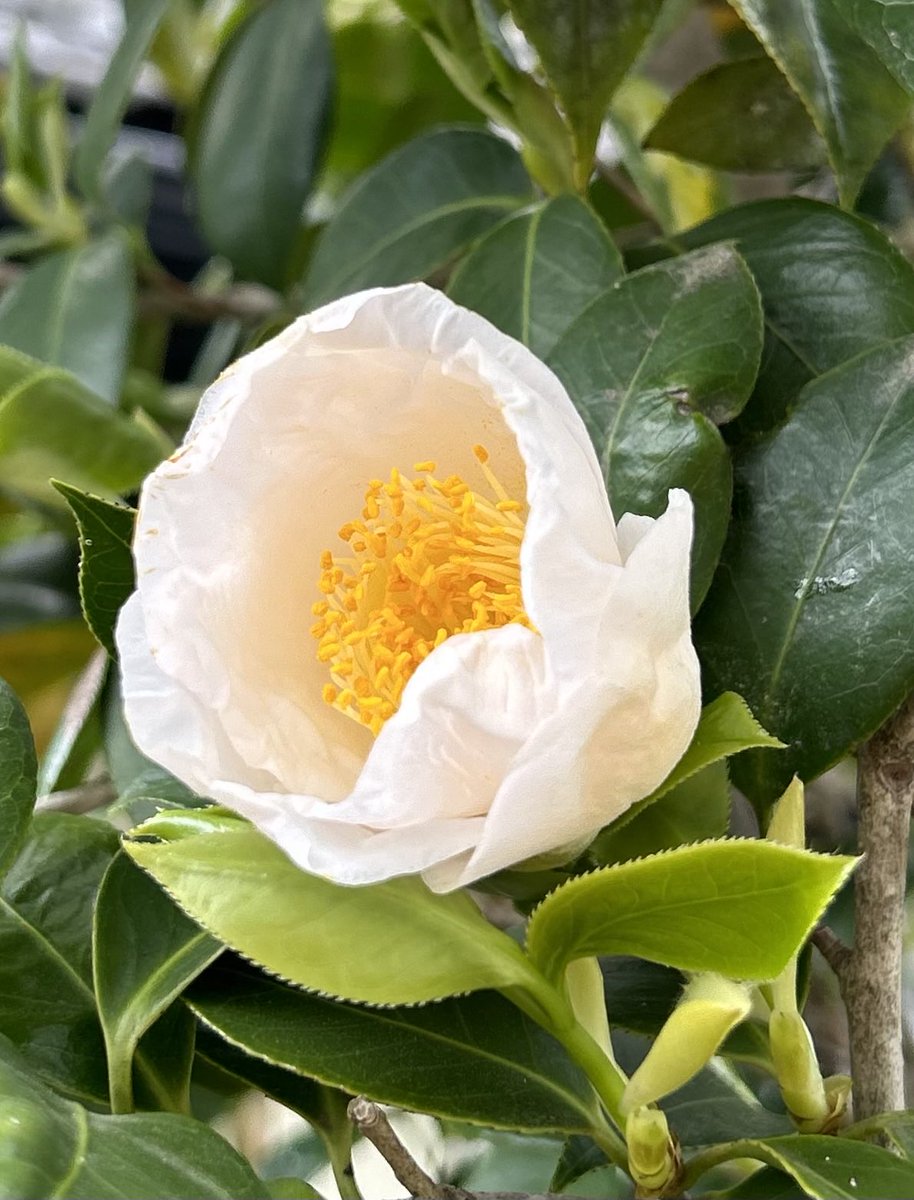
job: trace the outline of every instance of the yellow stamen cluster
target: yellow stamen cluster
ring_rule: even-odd
[[[532,628],[523,608],[520,585],[519,551],[524,532],[524,504],[509,496],[489,466],[486,448],[476,445],[473,451],[494,498],[484,498],[457,475],[436,479],[436,462],[414,463],[415,478],[407,478],[394,467],[388,481],[370,481],[361,520],[351,521],[338,530],[349,554],[321,553],[320,598],[311,609],[317,620],[310,630],[318,643],[317,658],[326,665],[332,681],[323,688],[323,700],[377,733],[398,707],[405,684],[421,662],[450,635],[496,628],[515,622]]]

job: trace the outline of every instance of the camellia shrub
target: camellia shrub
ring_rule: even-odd
[[[123,37],[86,108],[36,71],[23,34],[7,71],[0,128],[6,225],[0,237],[0,710],[0,1200],[380,1197],[352,1148],[388,1162],[404,1195],[455,1200],[535,1191],[610,1197],[914,1197],[914,1113],[905,1112],[902,979],[914,739],[914,9],[879,0],[124,0]],[[142,66],[153,69],[187,170],[165,177],[123,131]],[[257,1092],[305,1119],[293,1151],[279,1152],[266,1107],[264,1145],[241,1140],[232,1113]],[[397,1110],[426,1115],[443,1151],[435,1168],[399,1141]],[[184,257],[164,240],[164,195],[184,194]],[[856,769],[856,805],[849,820],[840,800]]]

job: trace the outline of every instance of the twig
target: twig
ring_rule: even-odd
[[[844,979],[851,956],[851,948],[825,924],[821,922],[813,932],[811,940],[840,982]]]
[[[914,798],[914,694],[858,751],[858,847],[864,856],[855,876],[855,932],[853,949],[840,977],[848,1014],[855,1115],[858,1122],[879,1113],[904,1109],[904,1070],[902,1028],[901,978],[905,892],[911,809]]]
[[[414,1160],[393,1130],[383,1110],[365,1097],[360,1096],[351,1101],[348,1107],[348,1115],[364,1137],[372,1143],[391,1168],[398,1181],[409,1190],[415,1200],[563,1200],[558,1194],[533,1194],[513,1192],[495,1192],[473,1193],[456,1186],[434,1182]]]
[[[156,271],[154,276],[148,275],[140,289],[138,297],[139,310],[145,315],[169,315],[191,323],[208,324],[220,318],[235,318],[248,323],[255,323],[276,313],[281,307],[280,297],[268,288],[255,284],[236,284],[220,292],[208,293],[198,290],[163,271]],[[28,267],[9,261],[1,261],[0,266],[0,292],[11,287],[21,279]]]
[[[352,1100],[348,1107],[348,1115],[366,1139],[372,1143],[391,1168],[398,1181],[414,1196],[437,1200],[471,1200],[471,1194],[459,1188],[434,1182],[415,1161],[403,1145],[380,1107],[364,1097],[360,1096]]]
[[[87,813],[113,802],[117,797],[117,792],[111,780],[106,777],[90,780],[75,788],[52,792],[45,796],[39,797],[36,803],[36,810],[44,812],[50,811],[77,814]]]

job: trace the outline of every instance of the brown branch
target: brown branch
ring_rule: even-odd
[[[851,948],[824,923],[820,923],[813,932],[811,940],[840,982],[846,973],[851,956]]]
[[[364,1137],[372,1143],[388,1164],[398,1180],[416,1200],[563,1200],[560,1196],[553,1194],[530,1195],[526,1193],[506,1192],[473,1193],[459,1187],[434,1182],[415,1161],[403,1145],[380,1107],[361,1095],[351,1101],[348,1108],[348,1115]]]
[[[859,1121],[879,1113],[904,1109],[904,1071],[901,990],[904,912],[911,809],[914,798],[914,694],[860,749],[858,759],[858,845],[863,857],[855,875],[855,930],[853,951],[840,976],[849,1021],[855,1117]]]
[[[208,293],[194,288],[162,271],[147,272],[138,296],[139,311],[145,315],[167,315],[190,323],[209,324],[221,318],[233,318],[248,323],[256,323],[276,313],[281,307],[280,297],[268,288],[255,284],[236,284],[220,292]],[[27,268],[21,264],[3,260],[0,264],[0,292],[10,288],[20,280]]]

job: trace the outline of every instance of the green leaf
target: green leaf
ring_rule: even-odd
[[[276,0],[254,8],[229,38],[209,78],[196,119],[191,156],[201,230],[213,250],[228,257],[240,275],[281,289],[288,281],[293,250],[301,229],[304,203],[310,192],[328,129],[332,79],[331,51],[320,0]]]
[[[129,347],[135,289],[133,265],[126,240],[119,232],[112,232],[81,247],[46,256],[6,292],[0,305],[0,341],[48,365],[62,367],[110,404],[115,404],[119,396]]]
[[[95,910],[93,967],[96,997],[107,1049],[110,1090],[114,1111],[132,1110],[132,1060],[141,1037],[194,978],[219,954],[223,946],[192,923],[151,879],[136,868],[125,855],[117,855],[108,869],[100,887]]]
[[[136,513],[134,509],[115,504],[83,492],[66,484],[55,482],[55,486],[70,506],[77,523],[81,554],[79,576],[80,596],[86,621],[100,643],[112,657],[116,657],[114,629],[118,613],[135,587],[134,567],[131,546]]]
[[[0,876],[10,866],[24,843],[35,800],[37,779],[37,760],[27,715],[16,695],[6,682],[0,679]]]
[[[643,47],[663,6],[662,0],[543,0],[509,0],[509,7],[518,25],[536,50],[545,73],[558,99],[574,138],[578,187],[585,187],[592,170],[593,156],[602,122],[611,97]]]
[[[143,4],[129,5],[125,33],[95,94],[88,112],[82,138],[77,148],[74,161],[76,181],[85,196],[94,200],[99,199],[102,174],[108,153],[114,143],[130,99],[135,79],[168,6],[168,0],[144,0]]]
[[[581,1132],[591,1127],[594,1109],[590,1084],[556,1041],[500,996],[487,992],[450,999],[422,1007],[372,1008],[340,1003],[307,994],[241,968],[216,966],[190,987],[185,999],[205,1025],[238,1049],[273,1065],[382,1102],[445,1117],[506,1129]],[[219,1052],[201,1031],[204,1054],[219,1062]]]
[[[914,1159],[914,1112],[910,1111],[884,1113],[862,1121],[841,1131],[841,1137],[866,1139],[874,1133],[884,1133],[892,1144],[902,1156],[908,1159]]]
[[[762,342],[762,316],[758,293],[744,262],[730,246],[716,248],[650,267],[625,278],[591,304],[560,340],[547,359],[567,388],[591,433],[602,467],[614,512],[658,515],[666,509],[668,490],[677,486],[689,490],[696,508],[696,536],[693,550],[692,599],[696,607],[707,590],[723,544],[730,513],[730,465],[728,453],[715,423],[733,418],[747,401],[757,372]]]
[[[481,314],[496,326],[529,346],[538,357],[546,358],[560,338],[583,310],[624,272],[621,257],[595,213],[581,200],[572,196],[561,196],[506,220],[480,241],[455,271],[448,290],[452,300]]]
[[[819,774],[874,731],[914,687],[914,616],[908,585],[914,543],[906,505],[914,484],[914,453],[907,433],[914,416],[914,338],[905,338],[861,356],[805,387],[787,424],[764,442],[746,449],[737,462],[737,509],[721,568],[695,632],[709,690],[738,688],[763,724],[791,745],[783,752],[754,751],[740,757],[733,766],[734,779],[758,806],[773,803],[796,772],[806,781]]]
[[[870,48],[852,31],[838,11],[834,0],[801,0],[787,5],[781,0],[729,0],[756,35],[803,102],[828,148],[843,205],[850,208],[869,169],[906,115],[909,100]]]
[[[0,1031],[21,1050],[41,1077],[64,1093],[97,1105],[106,1104],[104,1046],[91,986],[91,922],[97,887],[117,846],[117,833],[103,822],[66,814],[40,814],[35,817],[21,853],[8,872],[0,891]]]
[[[729,779],[726,766],[722,763],[715,763],[676,786],[646,812],[642,811],[618,828],[614,825],[603,831],[588,850],[588,859],[599,865],[605,865],[645,856],[688,843],[723,837],[728,828],[730,809]]]
[[[769,1167],[762,1167],[746,1178],[734,1187],[718,1194],[719,1200],[804,1200],[807,1194],[801,1190],[791,1177]]]
[[[774,978],[798,950],[829,900],[848,875],[855,859],[813,854],[755,840],[724,840],[677,848],[633,862],[619,864],[576,877],[547,896],[531,917],[527,933],[528,954],[549,980],[560,981],[569,962],[582,957],[603,954],[630,954],[684,970],[713,971],[734,978],[763,980]]]
[[[766,344],[763,363],[752,399],[728,434],[741,436],[767,430],[782,421],[804,383],[876,345],[914,332],[914,268],[884,234],[867,221],[829,205],[798,198],[756,202],[733,209],[678,237],[678,244],[690,250],[722,240],[735,240],[761,291],[766,321]]]
[[[908,1200],[914,1192],[914,1165],[879,1147],[838,1137],[811,1135],[792,1135],[761,1140],[745,1139],[714,1148],[713,1157],[715,1163],[740,1158],[754,1158],[790,1175],[808,1196],[818,1200],[856,1200],[862,1197],[871,1197],[875,1200]]]
[[[910,93],[914,93],[914,8],[909,0],[834,0],[835,6],[849,24],[871,47],[900,84]]]
[[[461,992],[527,984],[531,972],[518,946],[506,935],[489,924],[465,893],[435,895],[416,877],[399,877],[377,885],[345,888],[299,870],[270,839],[244,825],[236,830],[183,838],[173,842],[130,841],[125,847],[133,859],[153,876],[200,926],[272,973],[313,990],[352,1000],[381,1004],[416,1003]],[[156,836],[155,819],[134,831],[134,836]]]
[[[53,1094],[31,1074],[28,1064],[5,1039],[0,1038],[0,1092],[3,1117],[4,1146],[0,1164],[0,1194],[11,1197],[55,1197],[61,1200],[84,1200],[88,1195],[103,1200],[184,1200],[192,1196],[205,1196],[209,1200],[263,1200],[263,1187],[245,1160],[214,1131],[190,1118],[161,1113],[113,1117],[95,1114]]]
[[[80,489],[115,494],[134,489],[169,450],[164,438],[140,418],[119,413],[63,369],[43,365],[19,352],[0,347],[0,467],[6,487],[42,501],[62,503],[48,481],[52,477],[63,478]]]
[[[337,211],[319,237],[304,285],[306,306],[311,308],[348,293],[376,285],[392,285],[424,278],[444,265],[504,217],[532,199],[532,186],[518,155],[506,142],[482,130],[456,128],[433,131],[408,143],[361,177],[342,199]]]
[[[773,171],[809,168],[823,164],[827,152],[806,111],[774,63],[765,56],[718,64],[686,85],[672,100],[645,140],[646,148],[669,152],[689,160],[727,171]]]

